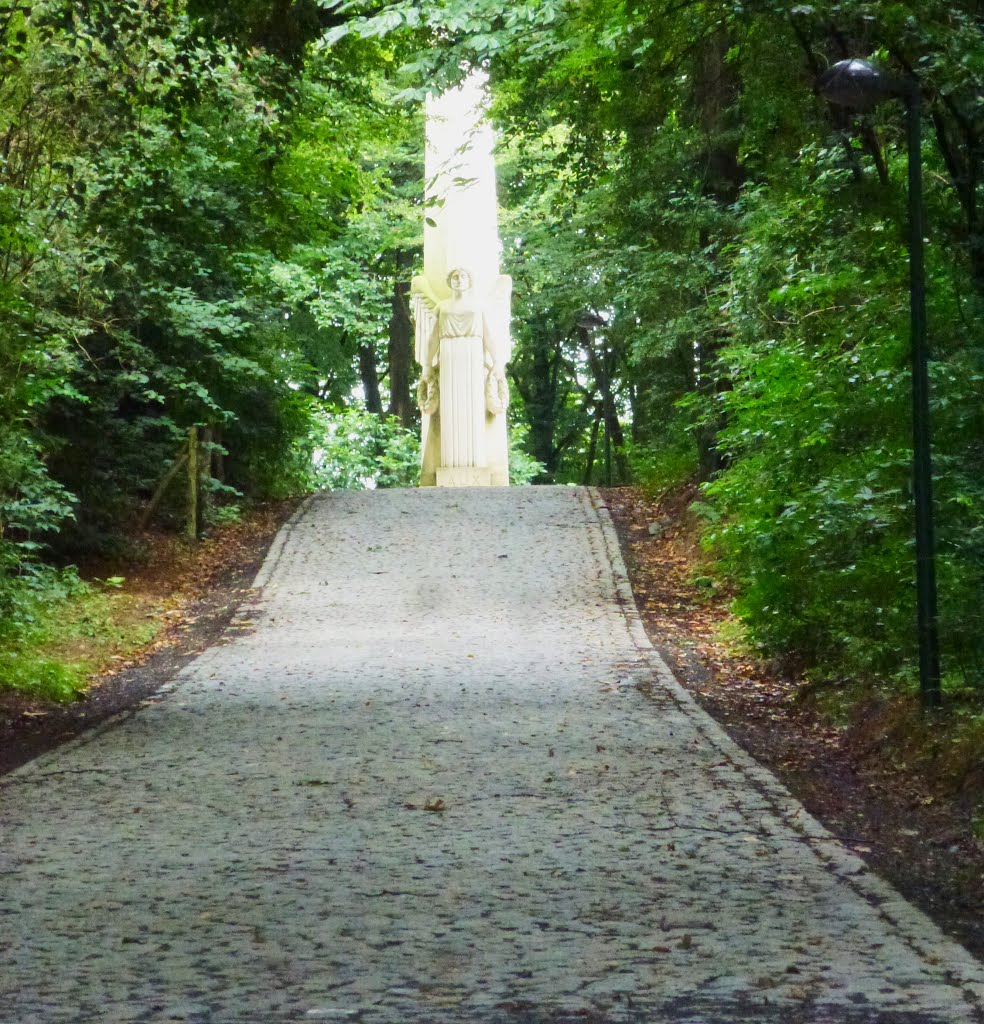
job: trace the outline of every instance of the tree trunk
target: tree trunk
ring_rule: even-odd
[[[390,400],[388,414],[397,417],[404,427],[411,427],[414,421],[415,411],[410,392],[411,356],[413,344],[413,333],[408,301],[409,287],[405,282],[397,280],[394,285],[392,300],[392,314],[390,319],[388,352]]]
[[[358,357],[360,374],[365,398],[366,407],[369,412],[382,416],[383,408],[380,394],[378,370],[375,349],[370,345],[364,344],[359,347]]]
[[[557,419],[556,369],[555,362],[559,357],[554,339],[547,332],[534,329],[532,336],[532,372],[527,383],[528,392],[525,398],[530,426],[529,440],[534,458],[546,467],[548,474],[556,472],[559,455],[556,447]]]
[[[720,469],[720,459],[716,444],[719,423],[711,422],[702,422],[695,432],[698,450],[698,480],[703,483],[710,480]],[[713,403],[716,390],[713,368],[716,355],[714,346],[700,342],[696,345],[698,369],[697,384],[698,393],[704,396],[704,402],[708,404]]]
[[[601,394],[600,415],[606,430],[606,485],[610,482],[612,459],[615,464],[615,473],[612,479],[616,477],[623,482],[628,478],[628,464],[624,449],[625,445],[624,431],[619,421],[612,383],[616,370],[616,354],[605,342],[600,353],[595,347],[595,340],[591,331],[584,327],[579,327],[581,342],[590,369]]]
[[[213,435],[214,447],[212,459],[212,477],[221,484],[224,484],[226,480],[225,465],[225,450],[223,445],[221,432],[219,428],[213,428]]]
[[[739,86],[734,67],[726,59],[731,41],[726,32],[720,31],[706,41],[700,57],[701,72],[696,83],[695,98],[700,127],[705,140],[703,193],[727,208],[737,200],[744,178],[744,172],[739,159],[738,135],[735,129],[735,110],[739,97]],[[718,421],[717,405],[713,396],[730,387],[730,382],[721,375],[717,356],[726,339],[718,333],[696,339],[694,343],[697,362],[697,392],[704,396],[708,412],[707,423],[697,430],[699,479],[706,481],[720,469],[720,458],[716,445],[718,431],[724,424]],[[715,242],[706,230],[701,232],[700,247],[706,252]]]
[[[186,441],[175,460],[159,482],[139,522],[139,529],[146,529],[152,517],[169,486],[188,461],[188,447]]]
[[[699,126],[705,142],[701,156],[702,191],[726,206],[735,202],[744,179],[744,172],[740,162],[735,108],[738,101],[740,90],[734,66],[726,60],[731,41],[723,29],[704,42],[699,60],[699,73],[695,82],[694,96]]]
[[[186,535],[189,541],[197,541],[199,530],[199,464],[198,427],[190,427],[188,433],[188,449],[187,472],[188,485],[187,496]]]
[[[199,496],[197,514],[197,525],[199,532],[203,532],[211,515],[212,497],[213,493],[210,485],[213,477],[214,446],[213,441],[213,431],[210,426],[206,426],[200,431],[201,443],[201,454],[199,460],[198,489]]]
[[[623,430],[617,415],[617,411],[613,395],[609,389],[606,405],[606,415],[608,422],[609,438],[615,467],[614,480],[623,484],[629,479],[629,473],[628,462],[625,450],[625,439]]]

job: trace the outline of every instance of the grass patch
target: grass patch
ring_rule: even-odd
[[[297,506],[298,498],[251,506],[229,514],[229,522],[214,526],[204,540],[193,544],[166,530],[146,530],[128,539],[126,556],[96,558],[76,569],[58,570],[38,564],[23,569],[23,575],[5,580],[0,573],[0,692],[42,702],[65,702],[81,696],[103,676],[126,667],[174,641],[176,635],[196,622],[195,603],[213,593],[223,579],[235,576],[246,565],[252,574],[277,530]]]
[[[43,700],[64,701],[75,699],[86,690],[92,678],[108,670],[150,642],[160,629],[145,601],[118,589],[118,582],[114,579],[109,590],[99,583],[84,583],[76,579],[68,585],[40,589],[19,601],[17,629],[0,636],[0,689],[11,690]]]

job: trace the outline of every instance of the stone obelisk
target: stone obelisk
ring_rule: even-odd
[[[428,101],[426,113],[424,272],[413,280],[417,362],[422,366],[418,396],[422,417],[422,445],[421,486],[484,486],[508,484],[507,389],[504,369],[512,353],[509,331],[511,280],[501,274],[493,133],[483,113],[484,90],[480,77],[473,74],[462,85]]]

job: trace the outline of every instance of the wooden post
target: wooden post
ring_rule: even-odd
[[[187,442],[185,443],[170,467],[159,482],[149,503],[139,522],[139,528],[142,530],[147,528],[153,515],[169,486],[188,460]]]
[[[194,426],[188,430],[188,490],[186,536],[191,541],[197,541],[198,535],[198,492],[199,488],[198,449],[198,428]]]

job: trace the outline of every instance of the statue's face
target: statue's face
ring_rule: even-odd
[[[447,280],[450,287],[454,290],[465,291],[471,287],[471,277],[468,271],[462,268],[456,268],[450,272]]]

